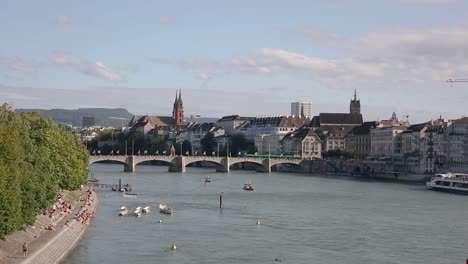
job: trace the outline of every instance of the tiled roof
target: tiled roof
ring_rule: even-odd
[[[311,119],[313,120],[311,121],[309,126],[316,128],[319,128],[320,126],[320,118],[319,116],[315,116]]]
[[[188,125],[185,128],[186,131],[208,132],[217,127],[215,123],[192,123]]]
[[[236,120],[245,120],[245,121],[254,119],[254,117],[242,117],[238,115],[232,115],[228,116],[225,116],[218,120],[217,122],[222,122]]]
[[[353,125],[359,125],[363,123],[362,115],[360,114],[338,113],[320,113],[319,115],[319,119],[320,125],[332,124]]]
[[[176,122],[174,118],[170,116],[153,116],[145,115],[143,116],[133,116],[133,117],[129,124],[129,127],[133,127],[137,124],[140,124],[139,125],[148,123],[148,122],[157,127],[161,127],[174,126],[176,125]]]
[[[310,119],[306,117],[290,116],[277,116],[273,117],[258,117],[250,121],[250,122],[249,126],[266,127],[264,126],[279,127],[301,127],[302,125],[310,123]]]
[[[341,127],[337,126],[333,126],[332,128],[328,130],[327,136],[342,137],[343,137],[347,134],[354,128],[350,126],[345,126]]]
[[[295,139],[301,140],[301,141],[307,136],[316,136],[318,140],[320,140],[319,138],[313,130],[313,129],[306,126],[304,126],[296,130],[285,135],[282,140]]]
[[[468,123],[468,117],[462,117],[464,118],[457,119],[452,121],[452,123]]]
[[[422,123],[418,124],[410,125],[408,128],[409,131],[413,132],[417,132],[421,131],[424,127],[428,126],[428,123]]]
[[[443,128],[445,128],[441,125],[429,125],[427,128],[426,132],[443,132]]]
[[[356,135],[366,135],[370,134],[370,130],[371,128],[375,128],[378,124],[378,122],[374,121],[368,121],[370,122],[365,122],[359,126],[353,128],[350,132],[351,134]]]

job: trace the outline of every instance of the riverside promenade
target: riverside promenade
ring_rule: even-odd
[[[25,231],[19,231],[7,237],[6,241],[1,241],[6,248],[7,255],[4,259],[0,259],[0,263],[5,264],[50,264],[59,263],[76,245],[89,226],[74,219],[79,212],[86,201],[78,201],[73,206],[71,213],[53,222],[45,220],[40,215],[33,226],[27,227]],[[99,203],[97,193],[93,191],[87,208],[89,212],[95,212]],[[26,241],[29,247],[28,256],[24,259],[21,245]],[[55,231],[45,230],[46,226],[51,223],[55,225]],[[81,193],[87,196],[87,187],[84,187]],[[68,221],[67,225],[64,224]]]

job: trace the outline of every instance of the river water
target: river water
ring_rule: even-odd
[[[137,166],[136,173],[124,173],[122,165],[94,164],[90,167],[103,183],[118,183],[119,178],[124,183],[130,183],[139,195],[135,198],[125,198],[121,193],[108,190],[99,190],[100,203],[95,220],[76,248],[62,263],[68,264],[89,263],[107,264],[126,263],[138,264],[143,263],[217,263],[276,263],[275,258],[282,259],[282,263],[338,263],[349,264],[412,263],[457,264],[464,263],[468,255],[468,196],[430,191],[424,185],[326,176],[321,177],[302,174],[276,173],[266,174],[249,171],[232,171],[228,173],[216,173],[214,169],[188,168],[186,173],[169,173],[165,166]],[[152,206],[152,211],[140,218],[131,215],[136,206]],[[160,203],[166,203],[175,209],[173,215],[161,215],[157,208]],[[130,215],[118,217],[118,209],[124,205],[130,208]],[[252,183],[255,189],[252,193],[242,189],[244,183]],[[219,194],[223,192],[223,208],[219,209]],[[205,186],[203,182],[207,175],[213,180]],[[177,247],[176,252],[169,249],[174,243]]]

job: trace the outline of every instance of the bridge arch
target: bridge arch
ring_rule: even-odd
[[[229,165],[229,169],[236,167],[240,165],[241,167],[245,169],[246,165],[254,165],[256,171],[258,172],[262,172],[267,171],[267,167],[261,162],[253,160],[232,160]]]

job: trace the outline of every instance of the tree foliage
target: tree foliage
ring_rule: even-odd
[[[206,152],[206,155],[211,156],[213,152],[217,149],[217,143],[212,132],[208,132],[205,136],[205,137],[201,139],[200,143],[204,152]]]
[[[34,222],[35,217],[41,209],[50,206],[59,190],[64,189],[73,190],[78,188],[85,180],[87,176],[88,153],[83,145],[76,136],[69,132],[66,127],[57,125],[50,120],[36,113],[17,113],[0,108],[0,238]]]

